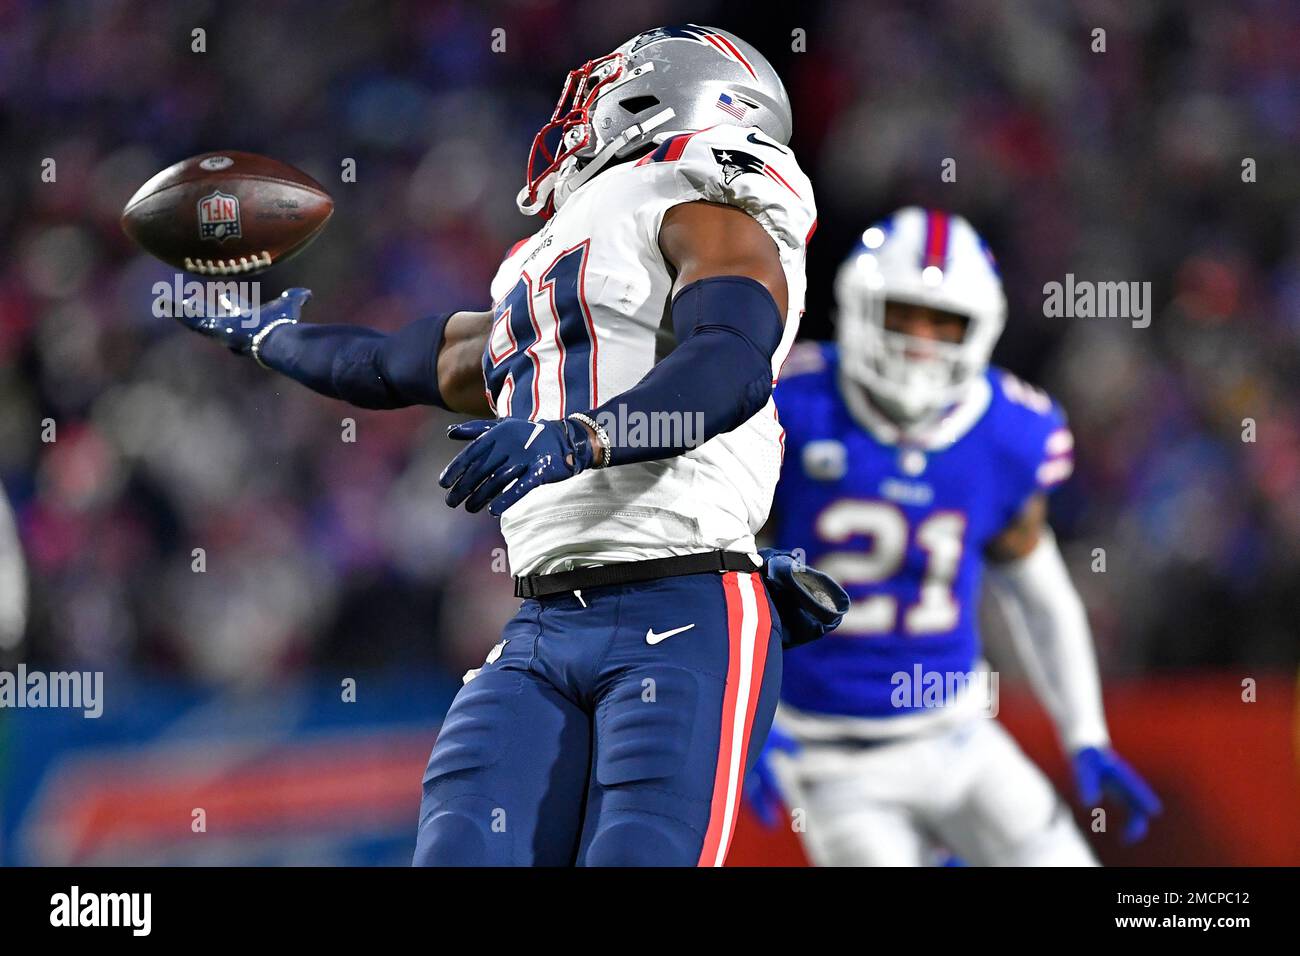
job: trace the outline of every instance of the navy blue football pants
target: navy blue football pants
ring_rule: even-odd
[[[631,585],[609,586],[525,601],[481,670],[460,689],[445,719],[425,772],[415,865],[722,865],[735,830],[744,777],[766,738],[777,702],[781,667],[780,625],[758,573],[728,572],[672,577]]]

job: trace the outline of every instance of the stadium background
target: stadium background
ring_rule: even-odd
[[[775,14],[741,3],[639,1],[627,3],[53,2],[2,0],[0,21],[0,477],[14,509],[31,577],[31,617],[24,642],[0,650],[0,665],[105,671],[106,715],[95,721],[64,711],[0,711],[0,862],[405,862],[411,850],[422,766],[461,672],[479,663],[514,607],[494,521],[443,507],[435,478],[451,452],[438,411],[363,412],[321,399],[150,315],[151,285],[171,273],[130,246],[116,223],[125,199],[154,171],[197,152],[228,147],[270,154],[304,168],[334,192],[338,211],[310,251],[264,276],[264,296],[296,284],[315,289],[306,318],[391,328],[434,309],[488,307],[487,283],[506,247],[535,226],[513,207],[531,135],[549,113],[565,71],[652,24],[694,21],[730,28],[759,46],[785,76],[795,108],[794,148],[816,185],[821,226],[811,248],[805,339],[830,335],[832,272],[868,222],[907,202],[942,205],[967,215],[990,239],[1007,282],[1012,312],[996,360],[1055,393],[1069,411],[1078,442],[1078,473],[1054,500],[1053,517],[1094,624],[1115,740],[1164,797],[1168,809],[1139,848],[1094,838],[1106,863],[1300,863],[1295,677],[1300,613],[1300,7],[1286,2],[804,3]],[[1045,319],[1042,286],[1076,277],[1152,282],[1155,314],[1146,330],[1117,319]],[[1006,722],[1064,790],[1070,786],[1043,713],[1015,686],[1001,702]],[[795,862],[790,834],[767,834],[745,819],[733,863]],[[356,417],[358,441],[340,441],[342,417]],[[357,679],[357,703],[340,702],[340,681]],[[189,52],[193,28],[207,30],[207,53]],[[339,182],[345,157],[357,160],[357,183]],[[57,182],[40,181],[43,158],[57,159]],[[207,811],[207,833],[191,832],[191,810]],[[1091,53],[1092,29],[1106,29],[1106,53]],[[956,159],[956,182],[939,181],[943,159]],[[1242,182],[1243,158],[1257,161],[1258,182]],[[57,422],[57,442],[41,442],[42,420]],[[190,571],[196,547],[206,549],[207,572]],[[506,52],[491,52],[493,29],[505,28]],[[1097,547],[1108,555],[1105,574],[1089,570]],[[1257,682],[1258,702],[1242,703],[1244,680]],[[794,29],[806,30],[806,52],[791,51]],[[1257,441],[1241,440],[1246,417],[1257,421]]]

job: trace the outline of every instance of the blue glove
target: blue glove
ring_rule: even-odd
[[[753,769],[747,779],[744,794],[746,800],[767,830],[775,829],[784,813],[784,801],[771,764],[773,753],[784,753],[794,757],[801,749],[797,741],[783,733],[774,726],[770,731]]]
[[[470,440],[471,444],[457,455],[440,475],[439,484],[449,490],[445,500],[448,506],[457,508],[463,501],[469,512],[479,512],[486,504],[491,515],[499,516],[536,486],[572,478],[592,465],[595,454],[588,431],[577,422],[569,419],[532,422],[517,417],[497,420],[477,420],[451,426],[448,436],[457,440]]]
[[[1112,749],[1088,747],[1076,752],[1073,758],[1073,767],[1080,797],[1084,805],[1095,808],[1100,802],[1104,793],[1119,800],[1127,807],[1128,817],[1124,831],[1124,842],[1134,843],[1142,839],[1147,832],[1149,818],[1159,814],[1163,807],[1155,793],[1136,771]]]
[[[303,288],[292,288],[282,292],[280,296],[261,306],[256,314],[245,306],[239,307],[237,314],[225,315],[188,314],[203,311],[172,303],[172,315],[183,325],[207,337],[212,338],[239,354],[246,354],[250,351],[254,336],[274,322],[298,322],[303,304],[311,298],[311,290]]]
[[[789,551],[768,548],[759,551],[764,560],[764,580],[781,622],[783,648],[787,649],[820,638],[838,626],[850,605],[849,597],[842,587],[826,574],[806,566]]]

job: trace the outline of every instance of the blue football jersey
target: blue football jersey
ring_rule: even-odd
[[[892,699],[896,674],[970,674],[978,659],[977,608],[985,547],[1017,517],[1032,496],[1065,480],[1072,467],[1072,439],[1059,406],[1047,394],[994,367],[923,446],[893,443],[856,419],[840,387],[836,347],[827,344],[803,346],[791,356],[775,394],[787,450],[774,503],[777,547],[804,551],[807,562],[834,576],[849,593],[853,605],[836,633],[786,652],[781,700],[800,711],[867,718],[895,717],[915,710],[920,701]]]

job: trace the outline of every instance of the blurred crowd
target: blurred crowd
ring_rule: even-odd
[[[295,284],[315,290],[305,318],[391,329],[432,310],[488,307],[487,285],[506,247],[537,226],[513,206],[532,133],[549,114],[565,71],[652,24],[694,21],[730,28],[762,48],[785,75],[795,108],[795,151],[816,185],[821,226],[811,248],[805,338],[833,336],[831,276],[867,223],[906,203],[936,204],[963,213],[989,238],[1007,283],[1012,313],[996,359],[1062,400],[1078,438],[1078,473],[1054,500],[1053,517],[1090,610],[1106,672],[1294,665],[1300,614],[1300,6],[1286,2],[806,3],[781,20],[734,2],[361,3],[357,2],[0,2],[0,237],[0,472],[26,552],[33,600],[23,660],[248,684],[304,671],[393,666],[461,671],[477,664],[515,606],[496,522],[445,508],[435,478],[453,450],[442,433],[451,416],[424,409],[366,413],[312,394],[151,314],[152,286],[173,273],[131,246],[117,224],[124,201],[154,172],[192,154],[224,147],[266,153],[305,169],[334,193],[338,211],[312,249],[263,276],[263,298]],[[1043,285],[1066,277],[1152,282],[1153,322],[1044,317]],[[356,183],[340,181],[343,160],[356,160]],[[206,52],[192,52],[194,29],[205,30]]]

